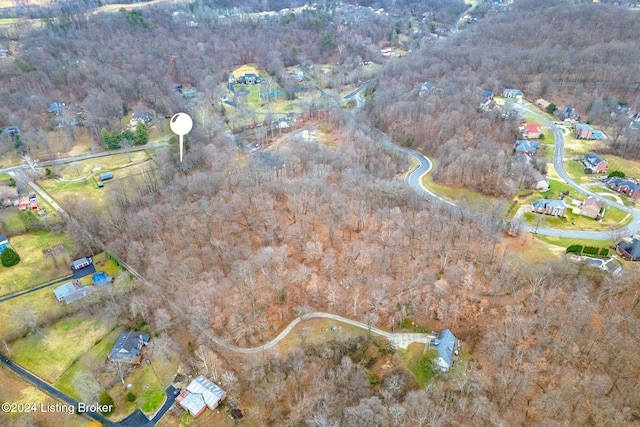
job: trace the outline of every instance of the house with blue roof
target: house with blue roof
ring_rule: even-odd
[[[593,128],[589,125],[585,123],[577,123],[575,126],[575,130],[576,138],[581,139],[594,139],[593,134]]]
[[[431,341],[430,346],[435,348],[438,352],[438,357],[434,361],[434,362],[442,372],[447,372],[452,366],[454,352],[456,355],[460,346],[459,342],[450,330],[446,329],[438,333],[437,338]]]
[[[542,199],[538,199],[533,202],[532,206],[535,213],[564,217],[566,214],[566,210],[568,206],[563,200]]]
[[[529,156],[531,156],[535,154],[540,145],[540,141],[530,140],[516,140],[514,145],[514,149],[516,154],[523,154]]]

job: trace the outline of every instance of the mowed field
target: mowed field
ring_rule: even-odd
[[[8,268],[0,266],[0,296],[10,294],[37,286],[55,279],[67,276],[71,274],[70,266],[74,252],[74,248],[71,239],[65,235],[43,230],[10,237],[10,244],[21,257],[20,263]],[[64,245],[66,253],[46,259],[42,251],[57,245]]]
[[[14,413],[0,412],[0,425],[5,426],[28,426],[33,425],[44,426],[87,427],[93,425],[89,419],[65,412],[44,412],[39,410],[41,404],[46,406],[64,403],[54,399],[28,382],[24,380],[12,371],[3,367],[0,370],[0,390],[2,397],[2,402],[26,404],[35,404],[38,410],[28,413]]]
[[[11,346],[12,357],[14,361],[48,382],[52,383],[56,382],[78,357],[90,349],[104,338],[115,326],[115,321],[104,318],[90,318],[80,315],[76,315],[62,319],[39,332],[13,342]]]

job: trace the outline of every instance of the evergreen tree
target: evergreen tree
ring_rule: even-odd
[[[1,252],[0,258],[1,264],[5,267],[12,267],[20,262],[20,256],[11,248],[6,248]]]
[[[136,126],[134,143],[137,145],[143,145],[147,143],[148,141],[148,130],[146,124],[142,122],[138,122]]]

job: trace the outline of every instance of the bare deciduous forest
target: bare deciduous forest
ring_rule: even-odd
[[[220,84],[237,64],[257,63],[274,76],[299,63],[339,63],[335,85],[359,82],[353,64],[379,59],[379,45],[388,41],[390,29],[412,36],[410,54],[386,62],[368,93],[365,111],[349,113],[339,107],[310,118],[306,127],[324,129],[332,144],[301,138],[291,140],[286,149],[244,157],[223,133],[195,130],[184,164],[178,164],[176,151],[157,158],[158,174],[140,178],[137,192],[111,186],[108,212],[97,212],[84,199],[60,201],[85,229],[162,290],[160,295],[140,284],[126,297],[108,294],[103,301],[105,312],[133,325],[143,320],[161,334],[161,348],[190,356],[195,367],[207,360],[229,392],[253,403],[246,415],[260,425],[351,426],[378,425],[634,425],[640,422],[640,371],[637,279],[627,272],[617,278],[584,272],[563,260],[537,265],[517,257],[521,242],[502,237],[505,203],[497,201],[481,212],[462,205],[455,209],[423,201],[403,181],[411,162],[394,151],[387,151],[360,120],[387,132],[397,144],[410,146],[437,159],[434,180],[505,199],[513,195],[526,168],[510,155],[517,125],[494,114],[479,111],[479,88],[498,92],[503,87],[520,87],[531,100],[542,96],[561,105],[572,105],[614,127],[608,108],[621,100],[637,109],[640,98],[638,35],[640,16],[616,5],[550,0],[520,0],[508,11],[488,13],[479,22],[446,39],[430,39],[411,28],[404,17],[430,13],[449,26],[464,9],[462,2],[359,2],[389,9],[391,16],[341,15],[319,7],[290,19],[219,18],[216,10],[227,3],[192,2],[189,8],[202,24],[195,30],[171,20],[171,9],[151,5],[136,19],[126,12],[69,14],[19,38],[18,56],[36,70],[1,69],[0,118],[24,128],[24,144],[43,143],[34,130],[45,125],[42,112],[53,98],[83,105],[97,148],[99,128],[120,123],[123,106],[145,105],[165,115],[181,109],[183,100],[170,89],[174,82],[191,83],[212,101],[223,95]],[[441,376],[421,390],[407,371],[394,367],[375,385],[361,364],[368,341],[338,340],[322,345],[304,344],[289,354],[247,360],[241,365],[201,336],[202,329],[242,346],[255,346],[272,338],[297,315],[312,311],[328,311],[387,328],[406,316],[437,329],[451,328],[472,354],[462,376]],[[611,148],[640,156],[638,136],[624,134]],[[298,6],[291,2],[246,2],[248,10]],[[69,224],[78,245],[90,252],[97,243]],[[433,82],[438,90],[424,98],[417,94],[423,81]],[[223,116],[211,118],[222,125]]]

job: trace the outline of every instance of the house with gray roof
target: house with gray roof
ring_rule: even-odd
[[[438,333],[437,338],[431,341],[430,346],[435,348],[438,352],[438,357],[433,361],[441,371],[446,372],[450,369],[453,363],[453,355],[457,353],[460,345],[456,338],[450,330],[446,329]]]
[[[516,99],[517,102],[522,102],[523,98],[523,92],[517,89],[508,88],[504,88],[503,91],[502,96],[505,98],[512,98]]]
[[[640,241],[636,238],[628,239],[630,238],[625,238],[620,241],[616,246],[616,251],[620,256],[626,260],[631,261],[640,261]]]
[[[548,215],[561,216],[561,217],[565,216],[567,207],[568,205],[562,200],[538,199],[533,202],[533,212]]]
[[[149,334],[140,334],[131,330],[130,332],[124,333],[120,335],[108,357],[111,360],[115,362],[121,362],[131,364],[139,364],[141,360],[141,350],[144,345],[147,345],[149,338]]]
[[[79,283],[75,284],[72,282],[68,282],[54,289],[54,294],[59,302],[63,301],[67,304],[69,304],[87,296],[91,292],[92,288],[85,286],[81,286]]]
[[[215,409],[226,397],[226,392],[214,383],[209,380],[205,377],[201,375],[193,380],[183,392],[176,398],[176,402],[182,407],[190,412],[192,416],[197,417],[207,408],[211,410]]]

